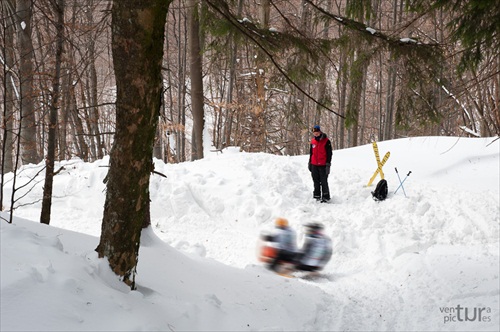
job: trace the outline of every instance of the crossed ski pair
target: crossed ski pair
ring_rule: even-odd
[[[377,143],[376,142],[372,142],[372,144],[376,159],[377,163],[377,169],[374,173],[367,185],[368,186],[370,186],[373,182],[378,174],[380,174],[382,180],[385,176],[383,172],[382,168],[385,164],[390,156],[390,152],[387,152],[384,156],[384,157],[381,162],[380,159]],[[405,196],[406,198],[406,193],[404,189],[403,184],[411,173],[411,171],[410,170],[402,182],[397,169],[398,168],[395,168],[400,184],[396,190],[395,190],[394,194],[396,194],[399,189],[402,188]]]
[[[383,172],[382,168],[387,161],[390,156],[390,152],[387,152],[384,156],[381,162],[380,159],[377,143],[376,142],[372,142],[372,144],[376,159],[377,163],[377,169],[374,173],[367,185],[367,187],[371,185],[375,179],[378,174],[380,174],[382,180],[385,176]]]

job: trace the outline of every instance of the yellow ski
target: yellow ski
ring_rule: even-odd
[[[380,174],[382,180],[385,178],[382,168],[387,161],[390,156],[390,152],[387,152],[384,156],[384,157],[381,162],[380,160],[379,153],[377,144],[378,143],[374,142],[372,143],[377,163],[377,169],[366,186],[370,186],[373,182],[378,174]]]

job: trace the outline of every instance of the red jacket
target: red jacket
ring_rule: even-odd
[[[331,143],[326,134],[322,133],[319,137],[318,135],[319,140],[314,137],[311,139],[310,148],[310,154],[309,163],[316,166],[324,166],[331,163],[332,153],[332,148]]]

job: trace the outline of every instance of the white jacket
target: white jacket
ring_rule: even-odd
[[[315,234],[313,235],[307,235],[305,241],[300,262],[303,265],[318,267],[323,268],[331,257],[332,251],[332,245],[331,240],[328,236]]]
[[[296,233],[292,228],[288,227],[282,228],[280,227],[275,229],[273,236],[273,241],[277,249],[281,250],[285,250],[293,252],[297,251],[296,237]]]

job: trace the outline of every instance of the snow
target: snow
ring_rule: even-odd
[[[416,43],[418,42],[414,39],[410,38],[401,38],[400,41],[404,43]]]
[[[480,137],[480,134],[475,131],[474,130],[469,128],[465,126],[460,126],[459,128],[466,132],[467,133],[474,136],[479,137]]]
[[[365,29],[372,34],[372,35],[376,33],[376,30],[372,28],[368,27]]]
[[[111,272],[106,261],[98,258],[95,249],[98,243],[105,195],[103,180],[107,171],[108,158],[91,163],[75,159],[57,163],[56,168],[65,167],[55,178],[51,227],[38,223],[43,181],[35,181],[18,191],[14,223],[1,222],[1,330],[74,331],[175,331],[188,330],[317,331],[375,331],[380,330],[403,331],[498,331],[500,327],[499,304],[500,141],[493,138],[420,137],[378,142],[381,157],[389,150],[391,155],[383,169],[389,185],[389,198],[382,202],[374,202],[370,194],[380,176],[371,187],[364,187],[377,167],[371,144],[334,152],[329,181],[333,202],[323,205],[312,200],[312,182],[307,167],[308,156],[284,156],[241,152],[235,147],[225,148],[223,153],[210,153],[202,160],[177,164],[155,161],[155,170],[168,176],[152,175],[151,189],[152,227],[143,231],[136,279],[137,291],[131,291]],[[302,239],[304,222],[315,221],[324,223],[326,232],[333,240],[334,252],[321,277],[314,279],[280,277],[267,270],[256,259],[256,244],[260,231],[271,229],[275,217],[286,217]],[[18,188],[28,182],[43,165],[27,165],[17,177]],[[13,174],[7,174],[4,203],[9,202]],[[393,194],[399,184],[396,166],[402,181],[411,170],[403,189]]]

